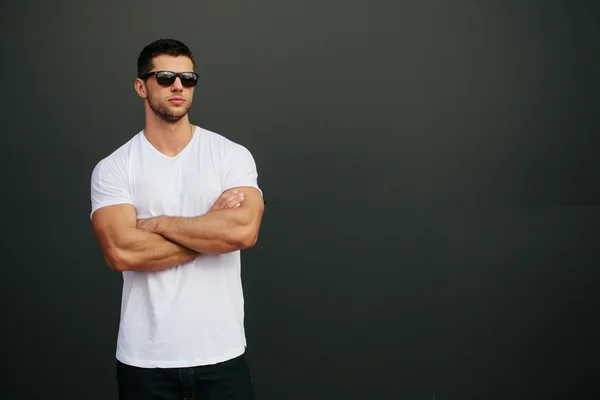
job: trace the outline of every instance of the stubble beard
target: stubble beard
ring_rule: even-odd
[[[150,95],[148,97],[148,102],[149,106],[155,115],[167,122],[173,123],[178,121],[185,116],[188,112],[191,105],[191,101],[187,101],[185,107],[175,108],[177,109],[171,109],[164,103]]]

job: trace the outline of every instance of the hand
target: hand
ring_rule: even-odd
[[[215,202],[209,211],[210,212],[224,209],[228,209],[237,208],[241,206],[241,204],[244,200],[244,193],[236,191],[230,191],[232,192],[223,193]]]
[[[137,229],[143,230],[149,232],[154,233],[158,223],[158,219],[157,217],[153,217],[151,218],[145,219],[141,219],[137,220]]]

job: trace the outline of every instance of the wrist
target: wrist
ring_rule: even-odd
[[[164,216],[159,216],[155,217],[155,222],[153,232],[162,236],[165,229],[166,221],[166,217]]]

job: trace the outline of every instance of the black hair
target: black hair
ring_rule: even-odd
[[[174,39],[159,39],[145,46],[138,56],[137,67],[138,77],[139,77],[148,72],[153,68],[153,59],[161,55],[178,56],[187,56],[191,60],[193,65],[195,66],[195,61],[191,50],[183,43]]]

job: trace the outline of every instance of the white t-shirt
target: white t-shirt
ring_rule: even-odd
[[[202,255],[192,261],[162,271],[150,272],[123,271],[123,291],[116,354],[117,359],[126,364],[141,367],[183,367],[212,364],[228,360],[243,353],[246,346],[240,251],[217,255]],[[164,215],[189,217],[205,214],[224,190],[239,186],[251,186],[258,189],[256,165],[250,152],[244,147],[216,133],[197,127],[190,142],[175,158],[161,153],[149,143],[142,131],[95,166],[91,180],[92,214],[101,207],[127,203],[135,206],[138,219]]]

